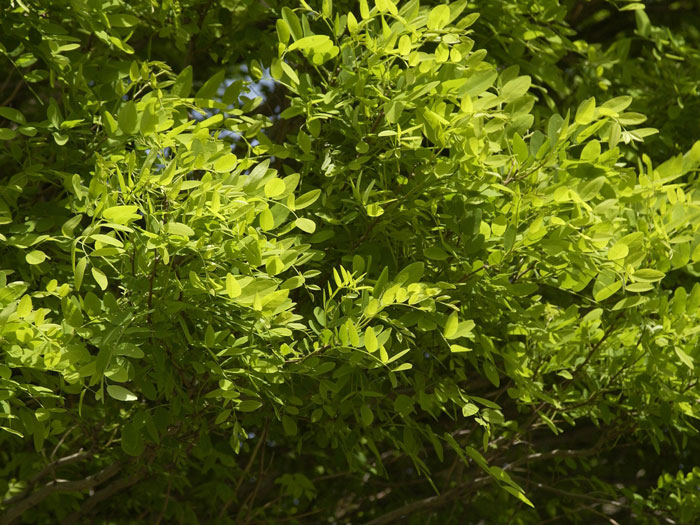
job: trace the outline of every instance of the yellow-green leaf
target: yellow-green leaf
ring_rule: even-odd
[[[377,350],[378,346],[378,342],[373,327],[367,327],[365,332],[364,343],[365,347],[368,352],[373,352]]]
[[[241,295],[241,288],[236,279],[232,274],[228,273],[226,277],[226,291],[230,298],[235,298]]]
[[[264,191],[267,198],[273,198],[283,194],[286,188],[285,183],[281,179],[277,178],[273,178],[265,184]]]
[[[445,324],[444,330],[443,334],[445,338],[449,339],[453,337],[457,333],[457,329],[459,324],[459,321],[457,312],[453,312],[448,318]]]

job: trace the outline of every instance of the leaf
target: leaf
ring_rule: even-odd
[[[285,266],[282,260],[277,256],[275,256],[268,259],[266,263],[266,271],[271,275],[276,275],[282,272]]]
[[[108,394],[113,398],[119,401],[130,402],[135,401],[139,398],[129,390],[121,386],[117,385],[108,385],[106,389]]]
[[[327,35],[312,35],[299,39],[288,47],[288,51],[293,51],[298,49],[303,51],[306,50],[312,50],[327,47],[332,45],[332,42]]]
[[[527,76],[521,76],[506,83],[501,90],[500,97],[507,102],[514,100],[526,94],[530,87],[531,83],[531,77],[526,75]]]
[[[273,178],[265,184],[264,191],[267,198],[273,198],[278,196],[284,193],[286,189],[286,185],[281,179],[277,178]]]
[[[400,37],[398,45],[398,50],[400,55],[408,55],[411,51],[412,42],[409,35],[404,34]]]
[[[149,103],[146,107],[144,112],[142,113],[140,125],[140,130],[143,135],[153,134],[159,121],[158,115],[156,113],[155,108],[153,103]]]
[[[121,446],[123,451],[128,455],[136,457],[141,455],[145,447],[144,441],[141,437],[139,428],[135,422],[125,422],[121,428]]]
[[[14,139],[17,135],[17,134],[14,130],[7,128],[0,128],[0,140],[10,140]]]
[[[80,290],[88,260],[87,257],[83,257],[76,263],[76,268],[74,274],[74,285],[76,290]]]
[[[394,124],[398,122],[403,111],[404,107],[403,103],[399,101],[390,101],[384,105],[384,111],[386,118],[389,123]]]
[[[477,413],[478,413],[479,409],[475,404],[471,403],[466,403],[462,408],[462,413],[464,417],[469,417]]]
[[[223,156],[217,159],[214,163],[214,170],[218,173],[229,173],[236,167],[238,160],[236,154],[228,153]]]
[[[365,20],[369,18],[370,17],[370,13],[368,5],[367,0],[359,0],[360,15],[363,20]]]
[[[233,299],[240,296],[242,291],[240,286],[235,277],[229,272],[226,277],[226,291],[230,298]]]
[[[20,301],[17,307],[16,313],[20,318],[24,318],[31,313],[32,309],[32,298],[28,295],[24,295]]]
[[[694,363],[692,357],[690,356],[679,347],[674,345],[674,350],[677,355],[683,364],[689,368],[694,370]]]
[[[457,329],[459,324],[458,313],[456,312],[452,312],[446,321],[444,329],[443,334],[446,339],[450,339],[457,333]]]
[[[367,426],[371,425],[374,419],[374,415],[370,407],[365,404],[363,404],[360,409],[360,413],[363,424]]]
[[[192,66],[188,66],[183,69],[177,77],[171,89],[172,94],[179,98],[185,98],[189,96],[191,91],[193,79],[193,70]]]
[[[441,260],[439,261],[445,260],[449,257],[448,253],[438,246],[432,246],[424,250],[424,255],[428,258],[434,260]]]
[[[321,193],[321,189],[316,189],[308,192],[302,195],[295,199],[295,209],[300,210],[309,206],[317,200]]]
[[[637,280],[652,282],[659,281],[665,277],[665,273],[657,270],[651,269],[640,269],[634,271],[633,277]]]
[[[450,10],[449,6],[445,4],[441,4],[433,8],[430,12],[428,17],[427,26],[428,30],[439,30],[443,28],[448,24],[450,17]]]
[[[312,233],[316,230],[316,226],[315,222],[309,219],[305,218],[297,218],[295,222],[296,227],[307,233]]]
[[[378,348],[378,343],[373,327],[367,327],[365,331],[364,341],[364,345],[367,351],[371,353],[376,351]]]
[[[99,286],[104,292],[108,286],[108,280],[105,274],[99,269],[93,266],[91,269],[91,272],[93,277]]]
[[[398,274],[395,279],[395,283],[399,284],[406,285],[419,282],[423,275],[425,268],[425,264],[420,261],[409,264],[402,270]]]
[[[14,122],[20,124],[26,124],[26,119],[23,114],[19,111],[13,108],[9,107],[0,107],[0,117]]]
[[[119,127],[125,134],[130,135],[134,134],[138,129],[138,115],[136,105],[133,101],[130,100],[121,107],[118,114],[118,121]]]
[[[602,301],[608,298],[618,291],[621,288],[622,284],[620,281],[614,281],[598,289],[594,294],[594,299],[597,301]]]
[[[278,19],[276,22],[276,30],[278,37],[279,42],[286,45],[289,40],[291,33],[291,29],[289,25],[286,20],[282,19]]]
[[[262,230],[268,231],[274,228],[274,217],[272,213],[269,208],[265,208],[259,215],[259,223]]]
[[[119,224],[126,224],[132,220],[140,218],[140,216],[136,212],[140,209],[136,206],[130,205],[120,205],[108,208],[102,212],[103,217],[111,222]]]
[[[589,123],[593,120],[596,106],[594,97],[590,97],[582,102],[578,107],[575,117],[575,122],[582,125],[585,125]]]
[[[263,403],[257,400],[246,400],[242,401],[237,405],[236,410],[243,412],[251,412],[256,410],[261,407]]]
[[[293,436],[297,434],[298,430],[296,422],[289,416],[285,414],[282,417],[282,423],[285,434],[289,436]],[[239,408],[240,410],[240,405]]]
[[[47,258],[46,254],[39,250],[33,250],[25,255],[25,259],[28,264],[33,265],[38,265],[44,262]]]
[[[190,237],[195,235],[195,231],[191,228],[183,223],[175,222],[170,222],[164,228],[167,233],[172,235],[176,235],[184,237]]]
[[[200,88],[195,95],[195,98],[206,99],[213,99],[216,95],[219,88],[224,81],[226,73],[227,72],[223,69],[216,73],[205,82]]]
[[[623,259],[627,256],[629,252],[629,248],[627,244],[623,243],[617,243],[611,247],[608,252],[608,260],[616,260]]]

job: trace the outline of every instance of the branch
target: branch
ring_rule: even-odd
[[[63,466],[77,462],[89,456],[90,452],[83,452],[82,449],[71,455],[59,459],[47,465],[35,475],[31,479],[27,488],[23,491],[1,502],[3,506],[10,505],[26,497],[30,493],[34,486],[38,481],[49,473],[54,471],[58,467]]]
[[[110,466],[84,479],[75,481],[52,481],[37,491],[20,501],[15,505],[7,510],[0,518],[0,525],[10,525],[27,511],[41,502],[55,492],[67,492],[82,491],[91,488],[100,484],[117,474],[121,468],[121,464],[115,463]]]
[[[116,493],[135,484],[143,477],[144,473],[138,472],[130,477],[119,479],[113,482],[93,495],[83,503],[80,509],[72,513],[61,522],[61,525],[70,525],[79,522],[80,517],[90,513],[93,508],[105,500],[110,498]]]

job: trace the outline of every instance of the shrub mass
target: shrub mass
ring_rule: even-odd
[[[0,523],[211,523],[384,524],[697,523],[700,519],[700,389],[695,363],[700,357],[700,141],[700,10],[694,0],[632,2],[627,0],[334,1],[240,0],[8,0],[0,15]]]

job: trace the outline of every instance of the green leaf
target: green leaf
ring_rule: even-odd
[[[229,272],[226,277],[226,291],[230,298],[233,299],[240,296],[242,291],[240,286],[235,277]]]
[[[694,370],[694,363],[692,357],[690,356],[679,347],[674,345],[674,350],[677,355],[683,364],[689,368]]]
[[[241,412],[252,412],[260,408],[263,404],[261,401],[255,400],[249,399],[251,400],[246,400],[242,401],[237,405],[236,409]]]
[[[118,224],[126,224],[133,220],[141,217],[136,212],[140,209],[136,206],[130,205],[119,205],[108,208],[102,212],[103,217],[109,221]]]
[[[221,173],[228,173],[232,171],[236,166],[238,162],[237,156],[231,153],[227,153],[221,157],[216,160],[213,167],[216,172]]]
[[[462,413],[464,417],[469,417],[474,415],[478,413],[479,409],[475,404],[471,403],[466,403],[462,408]]]
[[[105,274],[99,269],[93,266],[91,269],[91,272],[93,277],[99,286],[103,291],[107,289],[108,285],[108,280]]]
[[[33,265],[38,265],[44,262],[47,258],[46,254],[39,250],[33,250],[25,255],[25,259],[28,264]]]
[[[307,233],[313,233],[316,229],[316,224],[311,219],[303,218],[297,218],[295,222],[296,227]]]
[[[446,321],[444,329],[443,334],[446,339],[449,339],[456,335],[459,323],[458,312],[452,312]]]
[[[285,414],[282,417],[282,423],[285,434],[289,436],[293,436],[297,434],[298,430],[296,422],[289,416]]]
[[[259,219],[259,223],[262,230],[267,231],[273,229],[275,224],[273,215],[269,208],[265,208],[260,214]]]
[[[13,108],[9,107],[0,107],[0,118],[2,118],[15,122],[19,124],[26,124],[26,119],[23,114],[19,111]]]
[[[628,255],[629,251],[629,247],[624,243],[617,243],[611,247],[608,252],[608,260],[615,260],[624,259]]]
[[[224,81],[226,73],[227,72],[223,69],[216,73],[205,82],[200,88],[195,95],[195,98],[202,99],[213,99],[216,95],[219,88]]]
[[[191,228],[183,223],[175,222],[170,222],[164,228],[167,233],[171,235],[176,235],[184,237],[190,237],[195,235],[195,231]]]
[[[299,39],[288,47],[288,51],[293,51],[298,49],[303,51],[307,50],[322,49],[326,47],[332,46],[332,42],[327,35],[312,35]]]
[[[138,114],[136,104],[130,100],[121,107],[118,114],[118,120],[119,128],[127,135],[135,134],[138,129]]]
[[[106,389],[108,394],[113,398],[119,401],[130,402],[138,400],[137,396],[127,389],[118,385],[109,385]]]
[[[278,19],[276,22],[276,30],[278,37],[279,42],[286,44],[289,40],[291,34],[291,30],[289,24],[283,19]]]
[[[633,274],[634,279],[647,282],[653,282],[662,280],[665,276],[665,273],[657,270],[651,269],[640,269],[635,271]]]
[[[428,16],[427,27],[430,30],[439,30],[444,28],[448,23],[450,19],[450,10],[449,6],[445,4],[442,4],[432,8]]]
[[[437,260],[441,261],[449,258],[449,254],[442,249],[441,247],[437,246],[432,246],[424,250],[424,255],[428,258],[433,260]]]
[[[281,179],[277,178],[273,178],[265,184],[264,191],[267,198],[273,198],[278,196],[284,193],[286,189],[286,185]]]
[[[365,331],[364,341],[364,345],[367,351],[371,353],[376,351],[378,348],[378,343],[373,327],[367,327]]]
[[[365,426],[370,426],[374,419],[374,415],[370,407],[365,404],[363,404],[360,409],[360,413],[362,421]]]
[[[88,262],[88,257],[83,257],[76,263],[76,268],[74,274],[74,283],[75,289],[79,291],[84,277],[84,273]]]
[[[305,208],[313,204],[317,200],[321,193],[321,189],[316,189],[308,192],[302,195],[295,199],[295,209],[300,210]]]
[[[368,5],[367,0],[359,0],[359,3],[360,15],[363,20],[370,18],[370,13]]]
[[[127,422],[121,426],[121,446],[123,451],[128,455],[137,457],[141,455],[145,447],[144,441],[141,437],[140,429],[135,422]]]
[[[14,130],[7,128],[0,128],[0,140],[10,140],[14,139],[17,135],[17,134]]]
[[[185,98],[189,96],[192,88],[193,76],[193,70],[192,66],[187,66],[180,72],[171,88],[171,93],[175,96],[181,98]]]
[[[596,105],[595,104],[595,97],[590,97],[582,102],[578,107],[575,117],[575,122],[579,124],[584,125],[588,124],[594,119]]]
[[[530,87],[531,83],[531,77],[527,76],[521,76],[506,83],[501,90],[500,96],[505,101],[509,102],[518,98],[526,94]]]

